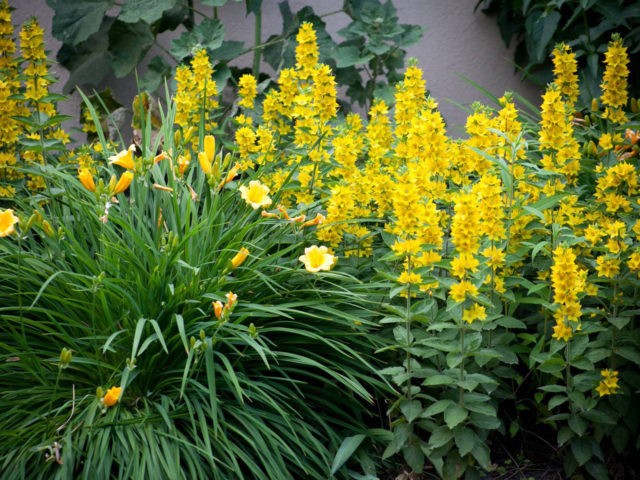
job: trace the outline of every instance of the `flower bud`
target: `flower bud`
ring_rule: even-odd
[[[64,369],[68,367],[72,360],[72,351],[68,349],[66,347],[61,350],[59,361],[59,367]]]

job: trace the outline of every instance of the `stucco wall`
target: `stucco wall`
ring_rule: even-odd
[[[539,100],[540,92],[536,87],[521,80],[514,72],[511,52],[504,47],[494,20],[479,12],[474,13],[475,0],[394,0],[401,23],[421,24],[425,29],[425,34],[421,42],[409,48],[408,56],[416,58],[423,69],[429,90],[439,102],[441,110],[452,134],[460,134],[466,115],[456,104],[468,105],[477,100],[484,101],[483,94],[459,77],[467,77],[498,96],[509,90],[516,91],[535,103]],[[33,15],[37,16],[48,35],[47,45],[53,59],[60,43],[50,36],[52,12],[44,0],[9,0],[10,4],[17,9],[13,12],[14,24],[20,24]],[[227,30],[227,39],[244,41],[251,45],[253,38],[253,17],[245,17],[244,2],[229,2],[222,10],[222,18]],[[282,30],[281,20],[278,8],[279,0],[263,0],[263,39]],[[296,11],[306,5],[311,5],[318,14],[333,12],[340,9],[343,0],[290,0],[291,11]],[[129,104],[135,92],[132,80],[109,79],[122,103]],[[337,39],[335,32],[348,23],[346,16],[333,15],[326,18],[330,33]],[[65,105],[62,112],[77,116],[79,99],[76,93],[69,104]],[[59,89],[65,83],[67,75],[62,67],[56,66],[54,70],[60,78]],[[237,60],[249,64],[249,56]],[[162,41],[167,44],[170,39],[166,38]]]

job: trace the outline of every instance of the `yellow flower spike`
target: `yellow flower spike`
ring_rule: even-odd
[[[78,177],[83,186],[88,190],[95,193],[96,187],[93,176],[89,170],[90,169],[80,169],[79,174],[78,172]]]
[[[220,320],[222,316],[223,312],[223,305],[221,301],[214,301],[216,302],[212,302],[212,305],[214,310],[214,314],[216,318],[216,319]]]
[[[134,150],[135,152],[135,145],[131,145],[127,150],[124,150],[113,156],[109,157],[110,164],[120,166],[128,170],[135,170],[135,165],[133,155]]]
[[[232,269],[235,269],[244,263],[249,254],[250,253],[248,249],[244,247],[242,247],[238,253],[232,258],[231,263]]]
[[[123,192],[129,188],[134,176],[133,172],[129,171],[125,171],[121,176],[112,191],[112,195],[116,195]]]
[[[15,224],[19,222],[19,218],[15,215],[13,209],[7,209],[0,212],[0,237],[5,237],[10,235],[15,232]]]
[[[102,399],[102,402],[105,407],[111,407],[115,405],[115,404],[119,402],[122,391],[122,387],[111,387],[106,393]]]
[[[315,245],[304,249],[306,253],[298,258],[304,264],[307,271],[314,273],[323,270],[328,271],[336,264],[336,257],[328,252],[328,248],[325,246],[319,246]]]
[[[240,190],[242,199],[254,209],[271,205],[272,201],[268,194],[270,190],[267,186],[256,180],[254,180],[249,183],[249,187],[245,186],[242,186],[238,189]]]

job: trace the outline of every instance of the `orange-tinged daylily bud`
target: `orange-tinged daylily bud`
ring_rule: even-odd
[[[261,216],[267,218],[278,218],[279,216],[279,215],[275,213],[271,213],[264,210],[261,211]]]
[[[42,223],[42,227],[44,232],[47,236],[51,238],[55,236],[55,231],[51,225],[46,219]]]
[[[291,218],[292,221],[298,223],[300,223],[305,221],[306,217],[304,214],[301,214],[301,215]]]
[[[316,217],[304,223],[302,226],[305,227],[321,224],[325,221],[325,216],[319,213],[317,213]]]
[[[78,177],[83,186],[88,190],[93,192],[96,190],[96,186],[93,177],[92,173],[87,169],[81,169],[79,172]]]
[[[163,160],[168,157],[167,153],[163,151],[162,152],[154,157],[154,163],[157,163]]]
[[[218,189],[220,189],[227,184],[233,180],[238,173],[239,169],[240,169],[240,165],[236,163],[229,171],[225,179],[218,185]]]
[[[106,393],[102,399],[102,403],[107,407],[114,406],[120,399],[122,388],[120,387],[111,387]]]
[[[240,266],[245,261],[249,254],[250,253],[248,249],[244,247],[242,247],[238,253],[232,258],[231,263],[233,269],[234,269]]]
[[[222,316],[223,310],[223,305],[221,301],[214,301],[216,302],[212,302],[213,310],[214,308],[214,312],[215,318],[219,320]]]
[[[134,162],[133,153],[135,150],[135,145],[131,145],[128,150],[124,150],[113,156],[109,157],[110,164],[118,165],[128,170],[134,170],[135,166]]]
[[[232,310],[234,307],[237,301],[238,295],[232,292],[229,292],[225,295],[227,299],[227,303],[224,307],[228,310]]]
[[[130,185],[134,176],[134,174],[130,171],[125,171],[121,176],[117,183],[113,189],[112,194],[115,195],[124,192]]]
[[[291,220],[291,218],[286,210],[282,205],[278,205],[277,209],[282,213],[283,218],[287,220]]]

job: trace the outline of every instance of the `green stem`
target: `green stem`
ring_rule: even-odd
[[[410,343],[411,341],[411,283],[409,283],[407,289],[406,312],[405,324],[406,326],[406,339],[405,360],[407,377],[406,392],[405,392],[407,400],[411,400],[412,396],[411,361]],[[411,257],[408,257],[407,271],[411,272]]]
[[[465,333],[466,329],[464,325],[464,321],[461,322],[460,343],[460,351],[462,358],[460,363],[459,374],[459,383],[458,387],[459,399],[459,404],[463,406],[463,399],[464,391],[462,387],[462,383],[464,380],[464,375],[465,371],[464,369],[465,365],[464,359],[465,361],[464,352],[464,341]]]

